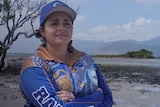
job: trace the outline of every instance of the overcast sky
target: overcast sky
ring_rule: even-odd
[[[69,5],[75,10],[79,8],[76,21],[75,20],[74,25],[73,40],[77,39],[90,40],[103,41],[107,42],[109,41],[126,40],[131,39],[139,41],[150,40],[148,39],[154,38],[160,36],[160,0],[68,0],[68,5]],[[26,52],[30,53],[34,51],[38,46],[41,42],[37,39],[36,38],[28,39],[21,37],[20,39],[15,42],[13,46],[11,47],[10,52],[17,52],[15,53],[23,52],[27,53]],[[63,0],[61,1],[65,1],[67,0]]]

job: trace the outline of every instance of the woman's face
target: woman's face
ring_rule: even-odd
[[[46,21],[44,27],[44,29],[40,28],[41,35],[45,38],[46,42],[46,44],[51,45],[49,46],[64,45],[68,45],[68,44],[70,41],[72,37],[72,33],[73,27],[71,19],[68,14],[64,13],[60,13],[60,12],[58,13],[54,13],[49,16]]]

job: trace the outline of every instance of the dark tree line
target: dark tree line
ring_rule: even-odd
[[[139,50],[141,51],[137,51],[127,52],[126,56],[127,54],[127,57],[136,58],[153,58],[153,53],[151,51],[144,49]]]

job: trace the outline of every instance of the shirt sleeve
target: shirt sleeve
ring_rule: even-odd
[[[98,82],[99,88],[101,88],[103,91],[104,97],[100,107],[112,107],[113,103],[112,93],[110,89],[104,79],[103,76],[102,76],[100,71],[97,65],[95,65],[98,78]]]
[[[56,92],[57,91],[59,90],[57,85],[56,85],[55,81],[51,81],[50,77],[49,77],[43,69],[39,67],[28,67],[30,68],[26,68],[21,74],[20,79],[20,85],[23,92],[29,101],[33,103],[36,107],[50,107],[54,106],[59,107],[63,107],[64,103],[60,101],[55,98]]]
[[[99,106],[103,100],[103,94],[101,91],[97,90],[92,94],[90,95],[88,95],[82,98],[78,98],[70,102],[65,103],[56,99],[56,91],[59,91],[59,89],[55,81],[50,81],[53,79],[50,79],[49,75],[47,75],[45,71],[42,68],[38,67],[28,67],[30,68],[26,68],[21,74],[20,79],[20,83],[21,89],[24,94],[26,97],[28,103],[27,104],[33,105],[37,107],[86,107],[88,106],[99,107]]]
[[[29,67],[25,69],[24,70],[21,74],[20,79],[20,85],[23,92],[27,98],[31,103],[37,107],[53,106],[62,107],[71,107],[69,106],[76,107],[84,107],[94,105],[94,107],[99,107],[100,104],[102,105],[100,107],[111,107],[106,105],[112,104],[112,97],[110,89],[109,89],[101,75],[99,71],[97,71],[98,80],[99,88],[101,88],[103,90],[103,94],[101,91],[97,90],[92,94],[81,98],[78,98],[74,100],[71,102],[65,103],[56,99],[56,91],[59,91],[59,89],[57,85],[54,80],[49,77],[49,76],[42,68],[38,67]]]
[[[98,79],[98,87],[102,89],[103,92],[99,91],[101,90],[96,90],[95,92],[90,95],[85,96],[80,98],[78,98],[74,100],[73,101],[74,105],[76,103],[78,104],[79,103],[83,104],[81,103],[89,103],[94,105],[94,107],[112,107],[113,103],[112,94],[110,89],[107,84],[103,78],[103,76],[102,76],[100,71],[99,70],[98,66],[95,64],[95,67]],[[77,106],[79,105],[75,106],[75,107],[79,107]]]
[[[96,90],[95,92],[90,95],[89,95],[79,98],[76,99],[71,102],[66,103],[66,107],[71,107],[72,104],[72,107],[100,107],[101,104],[103,100],[103,94],[100,90]]]

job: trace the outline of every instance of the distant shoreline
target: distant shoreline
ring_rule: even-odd
[[[126,65],[135,66],[148,66],[153,67],[160,68],[160,59],[144,59],[130,58],[126,58],[118,57],[120,58],[114,57],[116,58],[107,58],[97,57],[92,58],[94,59],[96,63],[101,64],[107,64],[120,65],[124,65],[128,66]]]
[[[124,65],[128,66],[126,65],[133,66],[148,66],[153,67],[160,68],[160,59],[153,58],[149,59],[133,58],[116,57],[106,57],[108,58],[102,57],[92,57],[98,65],[99,64],[104,64],[119,65]],[[26,54],[22,53],[8,53],[6,57],[6,60],[9,61],[19,61],[23,62],[25,59],[27,57],[33,54],[34,53],[24,53]]]

